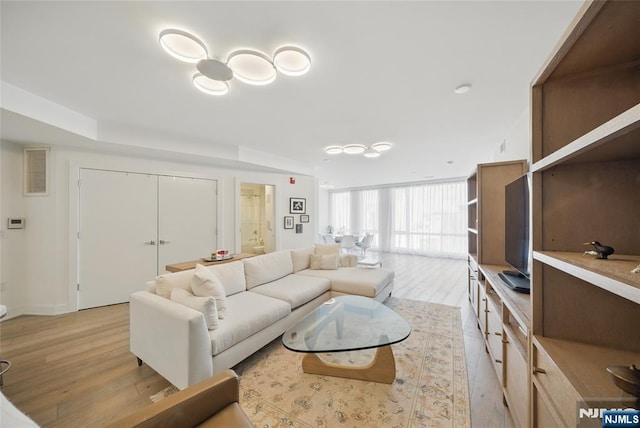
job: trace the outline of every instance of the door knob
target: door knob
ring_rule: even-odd
[[[146,245],[156,245],[155,241],[152,240],[150,241],[143,243]]]

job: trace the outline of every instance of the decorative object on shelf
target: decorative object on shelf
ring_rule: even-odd
[[[595,255],[593,254],[595,251],[596,258],[601,259],[607,259],[609,255],[614,254],[614,248],[609,246],[603,245],[597,241],[591,241],[593,242],[584,243],[584,245],[591,245],[594,247],[594,251],[590,251],[584,253],[586,254]]]
[[[201,91],[210,95],[225,95],[229,90],[229,81],[234,78],[244,83],[252,85],[266,85],[273,82],[276,78],[277,72],[287,76],[299,76],[304,74],[310,69],[311,61],[309,54],[302,48],[295,46],[284,46],[277,49],[274,53],[272,58],[261,52],[251,49],[245,49],[237,50],[228,55],[226,61],[209,57],[208,51],[204,43],[195,36],[187,31],[170,28],[160,32],[159,41],[163,49],[171,56],[181,61],[195,64],[198,72],[192,76],[193,85]]]
[[[306,199],[304,198],[290,198],[290,213],[295,214],[305,214],[306,212]]]
[[[293,229],[294,225],[294,217],[292,216],[285,216],[284,219],[284,229]]]
[[[620,366],[616,365],[607,367],[607,371],[612,375],[615,385],[624,391],[636,397],[640,397],[640,370],[633,364],[630,366]]]
[[[300,215],[300,222],[303,223],[309,223],[309,215]]]
[[[299,223],[300,224],[296,224],[295,227],[296,233],[299,234],[303,233],[303,224]]]

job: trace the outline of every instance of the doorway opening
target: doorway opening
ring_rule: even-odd
[[[274,186],[269,185],[246,183],[240,183],[241,251],[241,253],[247,253],[260,254],[273,252],[275,248],[274,219],[275,219]]]

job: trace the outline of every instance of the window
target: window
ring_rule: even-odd
[[[334,192],[330,193],[330,218],[336,233],[374,233],[373,247],[386,251],[445,257],[466,257],[467,249],[466,224],[467,210],[466,201],[467,197],[465,180],[451,182],[429,183],[392,187],[385,187]]]
[[[341,234],[350,231],[351,225],[350,226],[351,216],[351,200],[349,191],[343,192],[335,192],[330,194],[330,208],[331,212],[330,219],[330,225],[332,225],[334,229],[334,233]]]

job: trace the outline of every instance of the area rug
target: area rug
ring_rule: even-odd
[[[392,385],[303,373],[301,366],[303,354],[292,352],[283,347],[279,338],[234,368],[240,377],[241,406],[256,427],[386,427],[471,427],[468,387],[461,320],[459,308],[419,301],[391,298],[385,303],[406,319],[413,328],[408,339],[392,346],[396,362],[396,379]],[[360,352],[325,354],[324,359],[343,362],[373,357],[373,353]]]

